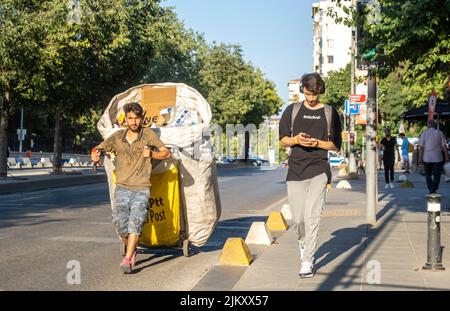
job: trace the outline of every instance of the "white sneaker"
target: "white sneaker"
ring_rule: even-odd
[[[389,186],[391,189],[394,189],[394,184],[392,183],[390,183]]]
[[[301,266],[300,273],[299,271],[299,276],[302,278],[311,278],[314,276],[313,265],[312,263],[307,262],[303,262]]]
[[[305,246],[303,244],[299,244],[300,254],[300,260],[302,263],[304,258]]]
[[[389,184],[386,184],[385,189],[389,189]]]

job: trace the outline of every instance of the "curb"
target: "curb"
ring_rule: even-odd
[[[16,193],[30,192],[35,191],[44,190],[54,188],[60,188],[76,186],[106,182],[107,180],[106,174],[102,174],[83,176],[69,176],[53,177],[50,179],[26,181],[6,184],[0,184],[0,195]]]

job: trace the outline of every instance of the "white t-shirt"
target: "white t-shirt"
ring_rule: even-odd
[[[423,160],[427,163],[441,163],[444,159],[443,151],[446,144],[446,140],[442,132],[434,128],[430,128],[420,136],[419,145],[423,148],[424,156]]]

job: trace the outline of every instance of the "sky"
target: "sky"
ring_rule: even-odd
[[[208,44],[214,41],[229,44],[238,44],[242,46],[245,59],[263,71],[268,79],[275,82],[279,96],[287,103],[288,99],[288,88],[287,84],[289,80],[300,78],[304,73],[311,72],[313,65],[312,19],[311,15],[312,4],[318,0],[183,0],[167,0],[162,2],[162,6],[172,6],[180,19],[184,22],[185,26],[205,35]]]

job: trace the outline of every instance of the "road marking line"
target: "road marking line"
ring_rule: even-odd
[[[215,228],[219,229],[234,230],[249,230],[249,227],[244,227],[228,226],[218,226]]]
[[[289,198],[285,197],[274,203],[265,209],[263,210],[265,211],[269,211],[285,202],[289,200],[287,199]]]
[[[221,182],[225,182],[235,179],[236,177],[221,178],[219,176],[218,181]]]
[[[90,237],[77,237],[63,236],[59,236],[57,237],[49,238],[47,239],[51,241],[72,242],[86,242],[84,243],[91,242],[100,243],[104,244],[117,243],[120,241],[116,238],[110,238]]]

